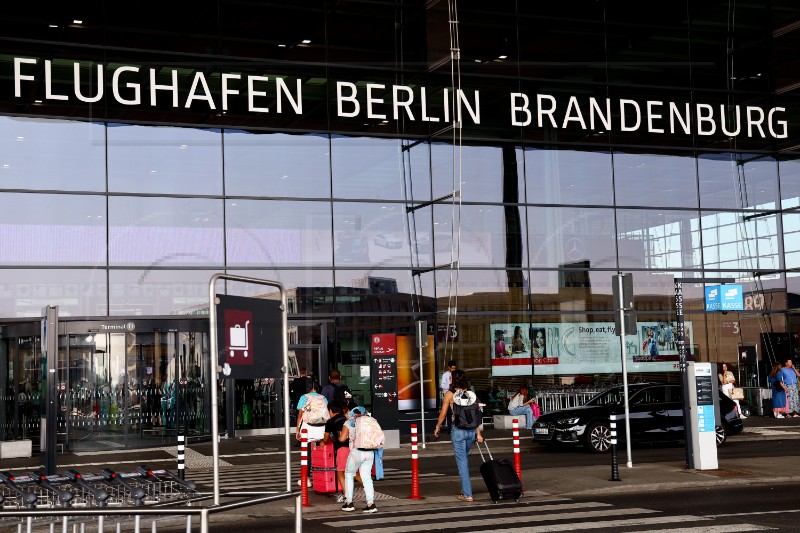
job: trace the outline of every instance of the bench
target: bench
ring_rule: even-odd
[[[6,441],[0,442],[0,459],[23,458],[30,458],[32,455],[32,440],[15,440],[13,441]]]
[[[525,415],[493,415],[493,425],[494,429],[513,429],[513,420],[516,419],[518,420],[520,429],[525,427]]]

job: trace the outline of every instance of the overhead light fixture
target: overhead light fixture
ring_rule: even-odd
[[[278,43],[278,47],[285,48],[286,46],[286,44],[281,44],[283,43],[279,44]]]
[[[304,39],[303,41],[302,39],[302,44],[310,44],[311,42],[312,41],[308,39]]]
[[[78,19],[74,19],[73,22],[75,24],[82,24],[83,22],[83,21]]]
[[[52,28],[58,28],[58,25],[54,24],[49,24],[49,27]]]
[[[508,56],[506,55],[501,55],[500,54],[499,59],[507,59]]]

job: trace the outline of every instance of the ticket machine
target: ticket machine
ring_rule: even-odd
[[[716,433],[716,427],[720,418],[718,396],[718,387],[716,373],[712,371],[712,363],[706,363],[688,362],[688,391],[689,405],[688,426],[686,430],[686,438],[690,445],[695,470],[712,470],[718,468]]]

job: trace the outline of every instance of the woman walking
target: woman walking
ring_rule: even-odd
[[[787,404],[786,390],[781,378],[782,363],[776,362],[772,367],[771,371],[768,377],[768,383],[772,390],[772,408],[775,418],[785,418],[788,409]]]
[[[458,497],[459,501],[473,502],[472,488],[468,462],[468,453],[475,442],[482,443],[483,439],[479,427],[472,429],[464,429],[459,427],[458,421],[454,419],[451,428],[451,440],[461,482],[461,493]],[[464,372],[461,370],[452,371],[452,389],[446,392],[434,433],[434,437],[438,438],[441,427],[451,407],[455,413],[455,406],[467,407],[473,405],[477,400],[475,394],[469,390],[469,383]]]

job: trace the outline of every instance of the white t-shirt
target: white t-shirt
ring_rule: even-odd
[[[510,401],[508,407],[509,410],[522,406],[522,405],[525,401],[525,399],[523,395],[519,393],[517,393]]]
[[[451,381],[451,372],[447,369],[442,375],[440,382],[440,389],[444,392],[450,389]]]

